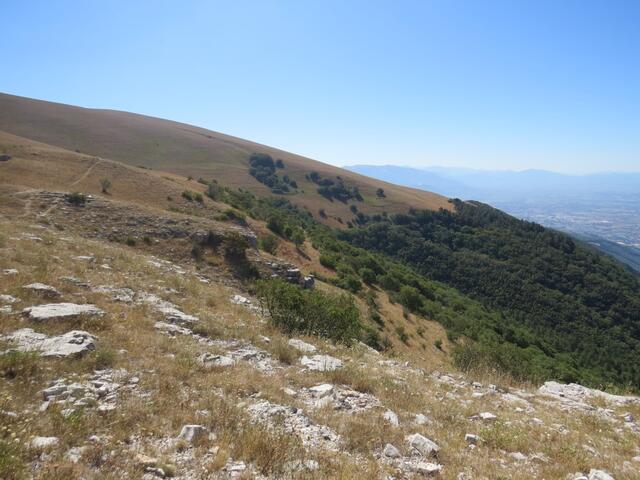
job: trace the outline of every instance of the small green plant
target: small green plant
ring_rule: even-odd
[[[441,350],[442,350],[442,341],[441,339],[437,339],[434,341],[434,345],[436,349]]]
[[[20,458],[21,456],[21,452],[16,444],[12,444],[4,440],[0,440],[0,478],[7,479],[19,479],[26,478],[24,475],[24,465]]]
[[[112,184],[110,180],[106,178],[103,178],[99,180],[99,182],[101,187],[102,193],[108,194],[108,191]]]
[[[136,245],[136,239],[132,237],[127,237],[125,241],[126,245],[127,245],[132,247]]]

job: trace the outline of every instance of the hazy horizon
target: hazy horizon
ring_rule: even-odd
[[[630,2],[472,1],[329,2],[257,1],[229,2],[192,1],[179,4],[146,1],[97,3],[67,0],[58,2],[10,0],[0,3],[0,14],[5,20],[0,47],[5,74],[0,79],[0,92],[87,107],[123,110],[188,123],[290,151],[334,165],[374,164],[433,165],[501,170],[539,169],[582,174],[599,171],[637,171],[640,167],[640,56],[640,4]]]

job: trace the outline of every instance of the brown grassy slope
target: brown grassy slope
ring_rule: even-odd
[[[348,205],[336,201],[330,202],[316,193],[316,185],[305,180],[305,174],[314,170],[325,176],[340,176],[349,184],[358,186],[366,201],[357,203],[358,209],[366,213],[406,211],[409,207],[435,209],[449,207],[447,199],[437,194],[390,184],[360,175],[297,155],[241,139],[181,123],[119,111],[88,109],[9,95],[0,93],[0,130],[70,150],[119,161],[130,165],[147,167],[193,177],[216,178],[226,185],[245,188],[260,195],[269,195],[270,191],[248,174],[248,156],[254,152],[264,152],[284,160],[286,168],[278,173],[287,174],[298,183],[303,193],[287,196],[291,201],[310,210],[316,217],[319,209],[324,208],[329,216],[326,223],[338,225],[335,217],[342,217],[345,222],[353,216]],[[375,192],[379,187],[385,190],[386,198],[377,198]]]
[[[101,194],[100,178],[108,178],[112,184],[106,196],[116,200],[130,202],[146,207],[166,209],[182,202],[181,194],[184,190],[203,191],[205,186],[173,174],[136,168],[98,157],[78,153],[20,137],[0,131],[0,152],[12,156],[11,160],[0,163],[0,184],[11,186],[16,190],[39,189],[54,191],[78,191],[91,194]],[[207,199],[206,204],[215,204]],[[168,197],[174,198],[169,202]]]

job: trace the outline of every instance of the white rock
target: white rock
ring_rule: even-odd
[[[416,465],[415,470],[419,473],[426,476],[431,476],[438,475],[442,469],[442,465],[426,462],[421,462]]]
[[[50,448],[57,445],[59,441],[57,437],[48,437],[36,436],[31,442],[31,448],[36,449],[45,449]]]
[[[58,336],[48,337],[29,328],[24,328],[2,337],[6,340],[15,344],[18,351],[39,351],[43,357],[66,357],[83,354],[90,351],[95,350],[95,345],[96,337],[85,331],[74,330]]]
[[[88,304],[58,303],[54,304],[48,304],[35,306],[26,308],[23,310],[23,314],[34,320],[40,321],[65,318],[71,318],[83,315],[92,316],[102,316],[105,312],[94,305]]]
[[[419,452],[424,456],[428,456],[438,452],[440,447],[434,442],[418,433],[416,433],[405,437],[408,444]]]
[[[401,457],[401,453],[400,452],[396,447],[391,444],[387,443],[384,448],[383,453],[386,457],[391,458],[397,458]]]
[[[396,413],[390,410],[387,410],[383,415],[384,420],[385,420],[389,423],[394,426],[399,426],[399,421],[398,417]]]
[[[81,460],[82,456],[87,449],[87,447],[82,446],[84,447],[73,447],[68,450],[65,454],[65,459],[73,463],[77,463]]]
[[[414,423],[417,425],[424,425],[430,423],[430,421],[428,417],[423,414],[416,414],[414,419]]]
[[[477,445],[480,439],[481,438],[477,435],[473,434],[466,433],[468,434],[465,434],[465,441],[470,445]]]
[[[219,367],[226,367],[234,365],[235,361],[231,358],[223,355],[218,355],[207,352],[198,357],[198,362],[202,365],[208,368]]]
[[[0,303],[3,304],[12,304],[18,301],[18,299],[17,298],[10,295],[8,295],[2,294],[4,295],[0,295]]]
[[[55,297],[60,296],[60,292],[55,288],[51,286],[41,283],[31,283],[33,284],[24,285],[23,288],[38,293],[44,297],[51,298]]]
[[[303,356],[300,362],[303,366],[307,367],[309,370],[320,371],[333,371],[343,367],[343,362],[336,358],[326,355],[315,355],[311,357]]]
[[[178,437],[178,439],[184,440],[191,443],[201,437],[205,435],[207,431],[206,427],[199,425],[184,425]]]
[[[493,421],[498,418],[497,417],[496,415],[490,412],[480,412],[478,416],[481,420],[486,421]]]
[[[607,472],[600,470],[595,469],[591,469],[588,476],[588,480],[614,480],[614,477],[612,476]]]
[[[5,275],[14,275],[18,274],[18,270],[11,268],[7,269],[3,269],[2,272]]]
[[[636,456],[632,458],[632,461],[640,463],[640,456]]]
[[[91,256],[79,255],[81,256],[75,256],[71,258],[74,260],[79,261],[83,261],[91,263],[95,261],[95,257]]]
[[[316,348],[315,346],[298,339],[291,339],[288,341],[288,345],[304,353],[315,353],[317,349]]]
[[[231,296],[231,301],[233,304],[242,305],[250,305],[252,301],[241,295],[237,294],[232,297]]]
[[[309,392],[316,398],[322,398],[327,396],[334,392],[334,386],[331,384],[321,384],[313,387],[309,388]]]
[[[520,452],[511,452],[510,454],[509,452],[509,457],[517,461],[526,461],[528,457]]]
[[[598,397],[615,404],[640,404],[640,398],[633,396],[624,396],[611,394],[599,390],[593,389],[574,383],[568,384],[564,384],[553,381],[547,381],[538,389],[538,393],[553,396],[559,399],[564,399],[576,401],[582,401],[589,398]]]

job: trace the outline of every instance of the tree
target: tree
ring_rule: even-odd
[[[112,185],[110,180],[106,178],[102,178],[99,182],[102,190],[102,193],[108,194],[108,190],[111,186]]]
[[[382,198],[384,198],[386,196],[383,188],[378,188],[376,192],[377,197]]]
[[[305,235],[303,230],[299,228],[296,228],[293,232],[291,236],[291,239],[297,247],[299,247],[303,244],[305,239]]]

